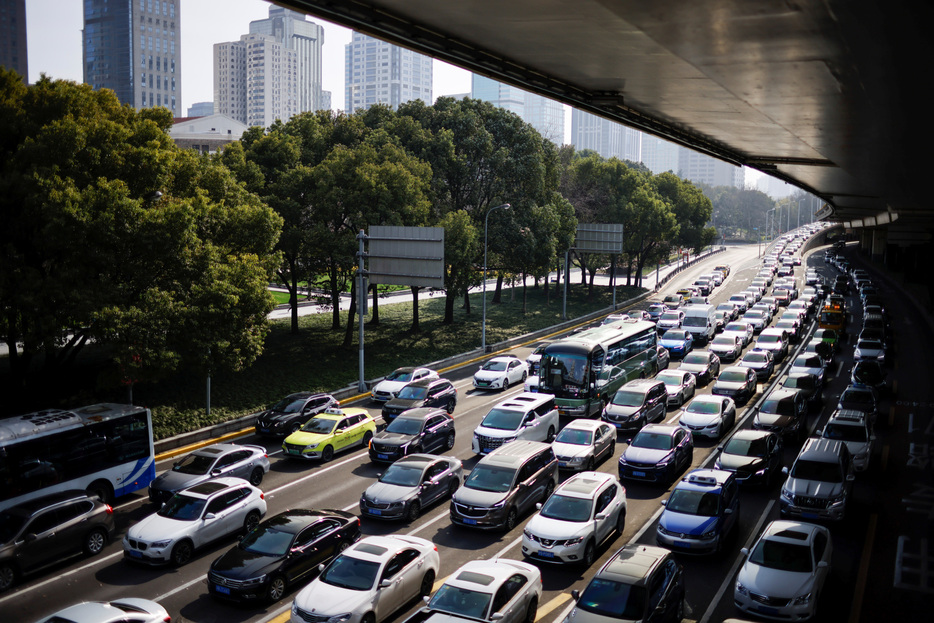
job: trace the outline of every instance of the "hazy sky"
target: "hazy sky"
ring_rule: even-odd
[[[182,103],[178,114],[183,115],[194,102],[213,101],[213,43],[239,40],[240,36],[249,32],[249,21],[267,18],[270,4],[263,0],[181,0]],[[83,4],[81,0],[26,0],[29,82],[35,82],[43,72],[53,79],[83,80],[81,31],[83,26]],[[332,108],[343,109],[344,95],[344,45],[351,41],[351,30],[317,18],[309,18],[324,27],[323,88],[332,92]],[[470,73],[435,59],[433,71],[433,96],[470,92]]]

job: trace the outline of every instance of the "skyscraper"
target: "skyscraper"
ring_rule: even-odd
[[[28,63],[25,0],[0,0],[0,66],[14,70],[20,74],[24,81],[28,81]]]
[[[701,183],[711,186],[730,186],[738,188],[744,188],[745,174],[743,168],[684,147],[679,149],[679,171],[675,171],[681,177],[696,183]]]
[[[642,134],[642,163],[655,174],[670,171],[677,174],[679,170],[679,154],[680,148],[676,144],[661,138],[646,134]]]
[[[395,110],[401,104],[407,101],[419,99],[430,105],[433,101],[432,94],[432,58],[354,31],[351,43],[345,45],[345,108],[348,113],[367,108],[375,104],[386,104]]]
[[[305,19],[304,14],[272,5],[269,10],[269,19],[251,21],[248,34],[242,35],[239,41],[214,44],[214,108],[217,113],[226,115],[247,125],[267,127],[278,119],[284,121],[301,112],[330,107],[330,93],[322,91],[322,52],[324,32],[322,27]]]
[[[170,109],[174,116],[179,116],[181,101],[181,49],[179,0],[84,0],[84,29],[82,33],[84,81],[96,89],[108,88],[113,90],[121,102],[140,108],[163,106]]]
[[[471,98],[487,101],[499,107],[515,113],[532,126],[544,137],[560,146],[564,141],[564,109],[561,103],[473,73]]]
[[[641,162],[642,133],[634,129],[580,110],[572,109],[572,117],[571,142],[578,151],[587,149],[595,151],[601,156],[608,159],[613,157],[634,162]]]

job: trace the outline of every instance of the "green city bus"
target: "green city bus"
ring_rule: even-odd
[[[542,354],[538,392],[554,394],[560,414],[569,417],[590,417],[599,414],[604,406],[621,386],[632,379],[653,377],[657,371],[657,336],[655,324],[647,321],[625,320],[586,330],[547,345]]]

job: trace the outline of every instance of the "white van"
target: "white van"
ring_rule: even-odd
[[[696,342],[706,343],[714,337],[716,330],[715,306],[709,305],[690,305],[683,308],[685,315],[681,324],[681,328],[691,332]]]
[[[505,444],[520,439],[552,443],[560,427],[559,418],[554,396],[550,394],[524,392],[495,405],[475,429],[472,441],[472,449],[475,454],[484,455]]]

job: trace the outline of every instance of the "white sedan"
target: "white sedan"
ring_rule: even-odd
[[[690,432],[694,436],[703,436],[718,439],[735,425],[736,413],[735,403],[732,398],[716,395],[699,395],[692,400],[682,411],[679,418],[679,425]]]
[[[521,623],[535,620],[542,591],[541,571],[529,563],[500,558],[488,560],[474,560],[466,563],[453,573],[428,602],[427,610],[431,612],[444,612],[483,621],[498,621],[504,623]]]
[[[437,548],[431,541],[414,536],[386,535],[363,538],[338,555],[314,580],[297,594],[291,609],[290,623],[305,623],[309,621],[338,621],[342,623],[378,623],[388,618],[415,598],[429,595],[440,567],[440,560]]]
[[[576,419],[570,421],[557,435],[552,443],[552,447],[560,469],[592,471],[597,463],[606,458],[612,458],[615,454],[615,446],[617,438],[617,430],[607,423],[588,419]]]
[[[72,605],[38,621],[37,623],[60,623],[64,621],[80,623],[163,623],[171,620],[165,608],[153,601],[140,598],[123,598],[108,602],[86,602]]]
[[[830,571],[832,544],[830,532],[825,527],[809,523],[783,520],[770,523],[751,550],[743,548],[742,553],[748,557],[738,573],[734,591],[734,603],[741,611],[764,617],[783,620],[807,620],[815,614],[822,589]]]
[[[390,400],[395,397],[404,386],[413,381],[424,379],[434,379],[439,378],[438,373],[428,368],[422,367],[403,367],[396,370],[381,381],[374,387],[371,393],[371,397],[374,401],[385,402]]]
[[[475,374],[473,378],[473,386],[480,389],[505,389],[514,384],[523,384],[528,376],[528,367],[526,363],[514,356],[507,355],[495,357],[486,362]]]
[[[696,377],[692,372],[680,369],[673,370],[665,370],[657,374],[655,379],[664,383],[668,395],[667,400],[667,405],[682,406],[687,400],[695,395],[696,387]]]
[[[125,560],[153,565],[166,564],[185,565],[197,548],[236,532],[248,532],[257,526],[268,509],[262,491],[241,478],[223,477],[198,484],[178,492],[165,503],[159,511],[131,526],[123,540]]]

